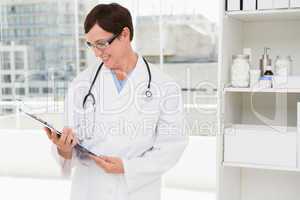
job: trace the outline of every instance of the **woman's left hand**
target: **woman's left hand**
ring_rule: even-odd
[[[107,173],[122,174],[124,173],[124,169],[122,160],[120,158],[116,157],[103,156],[99,156],[89,155],[90,158],[95,161],[97,165],[104,169]]]

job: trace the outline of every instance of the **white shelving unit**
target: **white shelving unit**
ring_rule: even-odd
[[[219,64],[219,105],[218,116],[219,121],[218,148],[218,181],[217,200],[300,200],[300,146],[299,127],[297,117],[297,104],[300,100],[300,88],[273,88],[269,89],[249,88],[231,88],[226,86],[230,84],[230,71],[232,55],[242,53],[243,48],[252,48],[251,68],[258,68],[264,46],[272,48],[270,54],[273,63],[277,55],[285,56],[292,55],[293,62],[292,75],[300,75],[300,19],[300,9],[286,9],[255,11],[235,11],[225,12],[225,0],[222,1],[220,10],[221,14]]]
[[[224,92],[227,93],[232,92],[236,92],[253,93],[300,93],[300,87],[299,89],[297,88],[234,88],[228,87],[230,88],[224,88]]]

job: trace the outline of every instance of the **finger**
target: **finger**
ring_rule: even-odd
[[[91,159],[96,161],[97,160],[97,156],[91,155],[93,154],[88,154],[88,157]]]
[[[67,130],[69,137],[68,135],[67,143],[72,144],[70,145],[75,146],[78,142],[79,144],[78,140],[75,135],[73,129],[70,128],[64,128],[64,131],[66,129],[66,132]]]
[[[110,164],[104,160],[100,157],[89,154],[89,157],[94,160],[97,164],[103,168],[103,169],[108,170],[111,168]]]
[[[66,140],[66,144],[71,145],[72,145],[72,144],[74,140],[73,134],[72,136],[71,134],[67,136]]]
[[[49,139],[51,139],[51,130],[49,128],[45,127],[43,129],[46,133]]]
[[[74,132],[73,134],[73,129],[66,127],[63,128],[63,133],[66,133],[67,135],[67,137],[65,143],[70,144],[72,144],[75,137]]]
[[[76,138],[74,138],[71,143],[71,146],[74,147],[78,142]]]
[[[102,167],[106,172],[112,172],[112,168],[113,168],[112,164],[109,163],[101,159],[99,159],[95,162]]]
[[[105,161],[109,163],[114,163],[115,162],[115,158],[113,157],[105,156],[101,156],[101,158]]]
[[[59,139],[57,135],[54,131],[51,131],[51,136],[50,136],[53,143],[57,145],[59,141]]]
[[[63,133],[67,133],[69,135],[73,135],[73,132],[71,128],[65,127],[64,127],[62,131]]]
[[[63,132],[59,139],[58,144],[59,145],[61,146],[66,144],[67,138],[68,136],[68,132],[67,131],[63,131]]]

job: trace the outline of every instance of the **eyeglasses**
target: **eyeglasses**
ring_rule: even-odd
[[[119,33],[120,34],[116,34],[111,37],[111,38],[105,40],[101,40],[97,41],[95,44],[89,43],[91,42],[86,42],[87,46],[90,48],[97,48],[99,50],[105,49],[107,47],[121,34]]]

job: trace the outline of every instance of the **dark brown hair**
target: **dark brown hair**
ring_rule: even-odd
[[[128,9],[116,3],[112,3],[110,4],[100,4],[94,7],[89,13],[86,18],[84,23],[84,27],[85,33],[88,33],[92,27],[96,24],[97,24],[103,29],[108,32],[110,32],[114,34],[120,34],[124,27],[127,27],[130,31],[130,41],[132,40],[133,36],[133,31],[132,18],[130,13]]]

